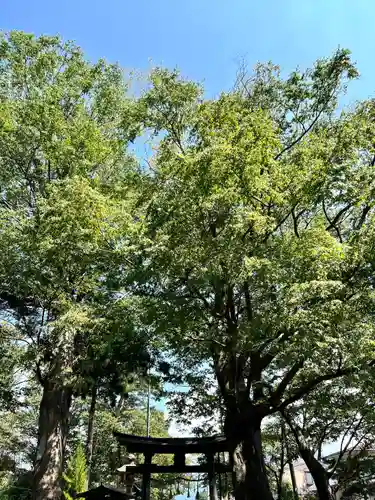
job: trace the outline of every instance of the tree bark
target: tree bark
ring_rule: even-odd
[[[261,438],[261,431],[260,427],[261,421],[259,417],[247,415],[244,419],[229,419],[226,426],[227,432],[227,437],[232,445],[231,455],[233,476],[234,494],[236,500],[273,500],[273,496],[271,492],[266,472],[262,449]]]
[[[215,472],[214,460],[214,456],[213,454],[209,454],[206,458],[207,458],[207,462],[209,466],[208,480],[209,482],[209,500],[219,500],[216,481]]]
[[[285,444],[286,446],[285,439],[285,424],[283,420],[281,423],[281,446],[280,463],[280,467],[277,482],[277,500],[282,500],[283,486],[283,480],[285,464],[284,459],[285,461]]]
[[[332,495],[331,490],[329,483],[329,477],[325,469],[322,465],[314,456],[312,451],[304,447],[300,447],[299,451],[300,451],[301,456],[309,470],[314,481],[316,488],[319,500],[333,500],[334,496]]]
[[[293,496],[294,500],[298,500],[299,496],[297,486],[295,472],[293,464],[293,461],[291,457],[289,445],[288,441],[288,437],[286,437],[285,441],[286,457],[292,484]],[[284,431],[284,437],[285,435],[285,423],[283,419],[282,424]]]
[[[291,479],[292,484],[293,498],[296,500],[300,499],[299,498],[298,490],[296,480],[295,472],[293,464],[291,460],[288,460],[289,471]]]
[[[94,426],[95,413],[96,409],[97,393],[97,384],[95,383],[92,390],[91,401],[89,412],[88,421],[88,426],[86,446],[86,453],[87,473],[87,477],[88,489],[91,485],[91,471],[93,451]]]
[[[38,428],[38,439],[37,454],[34,469],[33,500],[60,500],[62,493],[61,483],[64,463],[64,457],[68,428],[72,395],[71,389],[60,387],[56,384],[48,381],[44,383],[42,399],[40,405]]]

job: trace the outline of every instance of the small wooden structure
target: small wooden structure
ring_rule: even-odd
[[[131,497],[123,490],[110,486],[106,485],[102,485],[98,487],[76,495],[76,498],[85,498],[91,500],[102,500],[106,499],[115,500],[128,500],[133,497]]]
[[[224,436],[218,436],[199,438],[157,438],[145,437],[115,432],[114,434],[117,439],[119,444],[126,447],[127,451],[131,453],[139,453],[144,455],[144,463],[140,465],[127,465],[120,469],[127,474],[142,474],[142,500],[150,500],[150,486],[152,473],[207,473],[209,481],[210,500],[218,500],[216,485],[215,474],[231,471],[227,465],[215,462],[215,455],[218,453],[229,451],[230,447],[228,442]],[[156,454],[174,454],[174,464],[168,466],[152,464],[152,457]],[[204,454],[206,458],[206,463],[193,465],[186,465],[186,454]]]

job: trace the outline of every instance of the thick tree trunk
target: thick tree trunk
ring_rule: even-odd
[[[302,447],[300,451],[301,456],[309,470],[314,481],[316,488],[319,500],[333,500],[334,496],[332,495],[331,490],[329,483],[329,477],[326,470],[319,461],[315,458],[313,453],[309,449]]]
[[[45,382],[40,407],[38,429],[38,443],[36,460],[34,470],[34,485],[33,500],[60,500],[62,493],[61,484],[64,461],[64,455],[67,435],[71,401],[71,390],[67,388],[62,388],[51,382]]]
[[[243,421],[229,423],[225,426],[228,430],[227,436],[233,444],[231,456],[232,460],[233,476],[234,494],[236,500],[273,500],[266,472],[262,450],[260,425],[261,421],[259,418],[247,418]]]
[[[95,384],[92,389],[91,402],[89,411],[88,422],[88,426],[86,446],[86,452],[87,474],[87,480],[88,486],[90,489],[91,481],[91,471],[93,451],[94,426],[95,413],[96,409],[97,393],[97,384]]]

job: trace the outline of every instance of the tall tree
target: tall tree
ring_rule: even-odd
[[[0,175],[1,197],[0,225],[1,241],[0,273],[1,281],[0,298],[4,315],[9,318],[14,337],[29,343],[26,365],[35,373],[43,392],[40,406],[38,447],[34,473],[34,499],[58,499],[61,494],[61,476],[72,395],[82,380],[82,359],[89,357],[89,337],[102,330],[102,321],[95,310],[96,298],[103,295],[112,255],[116,253],[117,230],[121,225],[122,247],[125,243],[126,226],[130,223],[126,201],[113,203],[118,193],[116,186],[121,178],[122,201],[131,198],[136,174],[134,163],[126,154],[126,145],[136,134],[131,101],[126,97],[123,77],[119,68],[101,61],[95,64],[88,63],[75,45],[63,42],[57,37],[36,37],[17,31],[0,37]],[[131,342],[131,337],[124,333],[124,342]]]
[[[140,326],[135,327],[135,319],[138,315],[136,303],[127,299],[117,298],[111,305],[111,299],[106,293],[104,298],[97,299],[95,314],[102,319],[99,326],[90,336],[90,343],[87,355],[82,357],[79,369],[80,379],[76,385],[76,394],[90,397],[87,427],[86,448],[86,455],[88,478],[88,484],[91,485],[91,467],[94,443],[95,421],[98,400],[108,400],[118,413],[126,402],[128,403],[129,392],[145,384],[149,380],[148,373],[150,358],[148,351],[152,342],[151,337],[145,333],[144,329]],[[155,376],[152,380],[152,386],[156,389],[159,384],[159,378]]]
[[[266,416],[285,409],[327,380],[336,380],[347,374],[369,369],[373,355],[372,341],[374,332],[372,291],[374,229],[373,220],[373,102],[362,103],[355,111],[340,115],[336,113],[338,97],[348,81],[357,75],[346,50],[339,50],[329,59],[320,60],[307,73],[295,72],[285,81],[266,69],[257,72],[246,93],[237,90],[210,101],[202,101],[199,88],[192,83],[181,80],[176,73],[157,69],[151,76],[152,87],[139,102],[145,113],[145,123],[162,135],[157,155],[152,159],[146,221],[149,241],[139,273],[132,281],[134,291],[146,298],[155,311],[153,327],[165,333],[167,347],[190,367],[208,362],[216,376],[226,411],[225,432],[232,445],[232,460],[236,500],[252,498],[271,500],[261,443],[261,423]]]

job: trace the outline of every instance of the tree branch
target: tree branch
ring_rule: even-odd
[[[253,313],[251,300],[249,286],[248,280],[245,280],[244,285],[244,293],[245,297],[246,309],[249,322],[250,321],[253,319]]]
[[[291,212],[292,218],[293,218],[293,222],[294,232],[297,238],[299,238],[298,225],[298,216],[295,215],[295,208],[293,208]]]
[[[35,372],[38,380],[40,384],[44,387],[45,380],[43,376],[42,376],[40,364],[39,362],[36,362],[36,367]]]
[[[315,378],[306,383],[305,385],[295,390],[293,394],[288,398],[282,402],[279,406],[273,409],[272,413],[283,410],[289,405],[297,401],[303,397],[311,392],[317,386],[322,382],[331,380],[345,376],[354,372],[354,369],[339,369],[334,372],[325,374]]]
[[[336,230],[340,243],[344,242],[343,241],[339,228],[335,225],[337,224],[329,218],[325,205],[324,197],[322,201],[322,206],[324,214],[329,224],[326,228],[327,231],[332,228]],[[336,220],[337,218],[337,214],[335,218]]]
[[[315,125],[319,119],[324,110],[324,108],[322,108],[317,115],[308,128],[304,128],[304,131],[293,141],[278,153],[274,158],[276,162],[283,154],[291,149],[301,141],[312,129]]]
[[[228,347],[223,343],[211,337],[212,338],[201,338],[190,335],[185,335],[185,338],[188,340],[195,342],[203,342],[214,343],[224,348]]]
[[[365,222],[367,214],[368,214],[371,209],[371,206],[367,204],[366,204],[362,211],[362,213],[359,221],[358,221],[356,229],[359,230]]]
[[[283,331],[279,332],[277,336],[269,340],[265,341],[263,345],[259,349],[260,354],[268,345],[274,341],[277,341],[277,344],[282,344],[293,336],[295,332],[291,330],[287,331]],[[259,362],[259,366],[261,371],[265,369],[273,360],[277,356],[278,352],[272,352],[272,347],[269,352],[260,357]]]
[[[304,360],[301,359],[294,364],[285,374],[283,378],[276,389],[271,395],[271,399],[273,404],[277,405],[280,401],[288,386],[292,381],[297,374],[299,370],[303,367]]]
[[[326,217],[329,223],[329,224],[326,228],[327,231],[333,228],[337,231],[337,229],[336,225],[340,219],[352,206],[352,204],[348,204],[340,210],[339,211],[335,216],[333,220],[331,222],[325,212]]]
[[[355,436],[365,417],[363,414],[357,423],[352,430],[349,438],[348,441],[344,447],[343,448],[343,443],[344,441],[346,436],[347,436],[351,429],[351,424],[348,428],[344,434],[341,441],[340,447],[340,451],[336,461],[333,467],[329,473],[330,477],[333,475],[342,459],[348,450],[350,445],[352,442]],[[362,437],[361,441],[364,438]],[[359,444],[358,442],[356,446]]]

